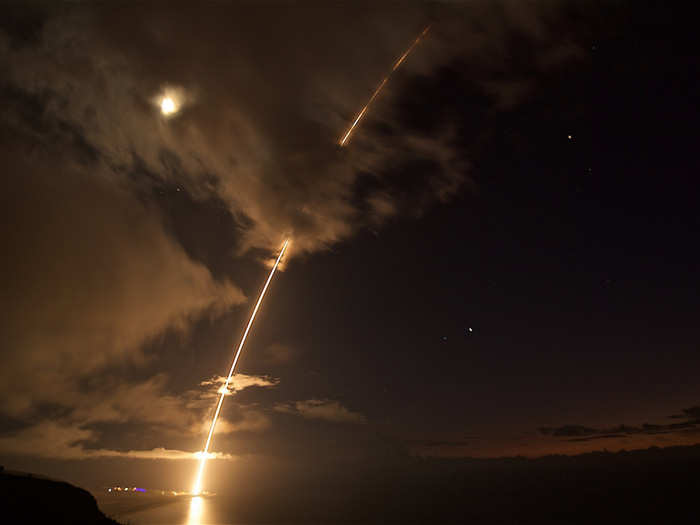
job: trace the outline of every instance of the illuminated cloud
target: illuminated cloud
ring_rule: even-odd
[[[192,322],[203,317],[215,317],[246,300],[240,289],[227,280],[216,280],[204,265],[192,259],[166,231],[159,213],[110,178],[108,168],[98,165],[87,168],[58,154],[11,155],[5,150],[0,150],[0,161],[9,175],[5,185],[5,193],[11,204],[3,209],[2,232],[14,257],[4,259],[1,274],[3,292],[0,302],[4,315],[0,321],[0,328],[7,337],[3,365],[0,369],[0,411],[15,417],[30,415],[37,406],[46,403],[67,407],[81,407],[86,401],[80,382],[94,377],[117,365],[144,365],[148,360],[142,345],[166,332],[186,334]],[[103,380],[90,382],[95,393],[115,380],[108,374]],[[124,396],[123,404],[134,403],[135,397]],[[89,402],[99,404],[102,400],[98,396]]]
[[[198,458],[198,452],[191,452],[163,448],[161,447],[148,450],[127,450],[123,451],[106,449],[86,448],[84,444],[96,441],[98,436],[92,431],[56,422],[46,422],[27,428],[10,436],[0,437],[0,452],[4,454],[34,456],[56,459],[90,459],[110,457],[141,459],[194,460]],[[218,452],[212,452],[217,459],[236,459],[234,455]]]
[[[84,457],[90,458],[107,457],[116,457],[138,459],[155,459],[178,460],[195,460],[201,458],[201,452],[189,452],[178,450],[173,450],[162,448],[155,448],[150,450],[136,450],[120,451],[100,449],[94,450],[85,450],[86,454]],[[233,460],[237,457],[230,454],[218,452],[208,452],[208,459],[220,459]]]
[[[273,387],[279,385],[279,379],[263,375],[250,375],[239,373],[233,375],[228,386],[228,394],[232,394],[251,387]],[[205,397],[216,397],[215,394],[220,393],[227,378],[222,376],[216,375],[210,379],[202,381],[199,385],[204,386],[220,385],[216,392],[211,392]]]

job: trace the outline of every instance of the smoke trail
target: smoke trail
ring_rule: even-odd
[[[196,479],[192,492],[195,495],[201,493],[201,486],[203,474],[212,438],[225,396],[228,390],[228,386],[234,373],[236,365],[245,342],[267,289],[289,243],[289,239],[286,239],[276,261],[271,270],[254,308],[236,352],[227,378],[222,388],[206,441],[204,449],[201,454],[200,462]]]
[[[353,130],[361,120],[374,100],[379,94],[389,79],[392,73],[396,70],[412,51],[414,48],[427,33],[432,26],[428,25],[394,64],[389,72],[380,83],[373,93],[370,98],[341,138],[340,137],[339,144],[341,147],[345,146]]]

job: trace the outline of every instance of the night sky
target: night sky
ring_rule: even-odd
[[[191,453],[202,448],[218,388],[268,270],[285,237],[292,240],[282,271],[275,276],[240,362],[235,394],[227,398],[212,449],[224,458],[210,462],[207,485],[219,490],[272,476],[281,487],[293,479],[415,457],[482,458],[566,454],[700,443],[698,324],[698,67],[694,23],[688,13],[646,2],[476,1],[376,6],[273,3],[186,5],[34,4],[5,6],[0,27],[0,161],[2,168],[2,365],[0,369],[0,463],[97,487],[120,483],[188,489],[195,472]],[[396,59],[429,23],[430,32],[392,77],[344,148],[337,141]],[[158,104],[171,93],[179,110],[165,118]]]

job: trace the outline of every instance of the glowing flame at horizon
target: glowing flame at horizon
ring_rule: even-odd
[[[250,330],[268,287],[277,268],[288,246],[289,239],[286,239],[278,256],[270,272],[251,315],[243,335],[237,349],[227,378],[224,384],[218,391],[220,394],[205,445],[204,450],[196,453],[200,455],[200,461],[196,478],[192,493],[196,495],[201,494],[202,479],[207,459],[211,456],[209,449],[217,421],[220,413],[224,398],[229,394],[228,386],[234,373],[236,365]]]
[[[369,107],[388,81],[391,75],[401,64],[405,60],[415,47],[430,29],[431,25],[428,25],[401,56],[397,60],[392,67],[390,71],[383,79],[373,93],[365,105],[358,114],[339,141],[341,147],[345,146],[354,129],[362,119],[366,113]]]

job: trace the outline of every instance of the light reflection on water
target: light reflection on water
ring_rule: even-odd
[[[239,521],[232,517],[230,508],[226,504],[226,500],[215,497],[193,497],[187,500],[183,499],[169,503],[134,512],[118,513],[112,514],[109,516],[116,519],[121,523],[132,525],[250,525],[251,522]],[[314,522],[310,524],[306,523],[303,525],[332,525],[328,523],[318,523]]]
[[[131,525],[234,525],[235,521],[228,520],[225,512],[217,508],[216,498],[199,497],[183,498],[178,500],[151,506],[142,510],[110,513],[110,515],[122,523],[127,523]]]
[[[203,498],[199,496],[195,496],[197,497],[192,497],[190,501],[188,517],[187,521],[187,525],[201,525],[201,521],[203,508]]]

